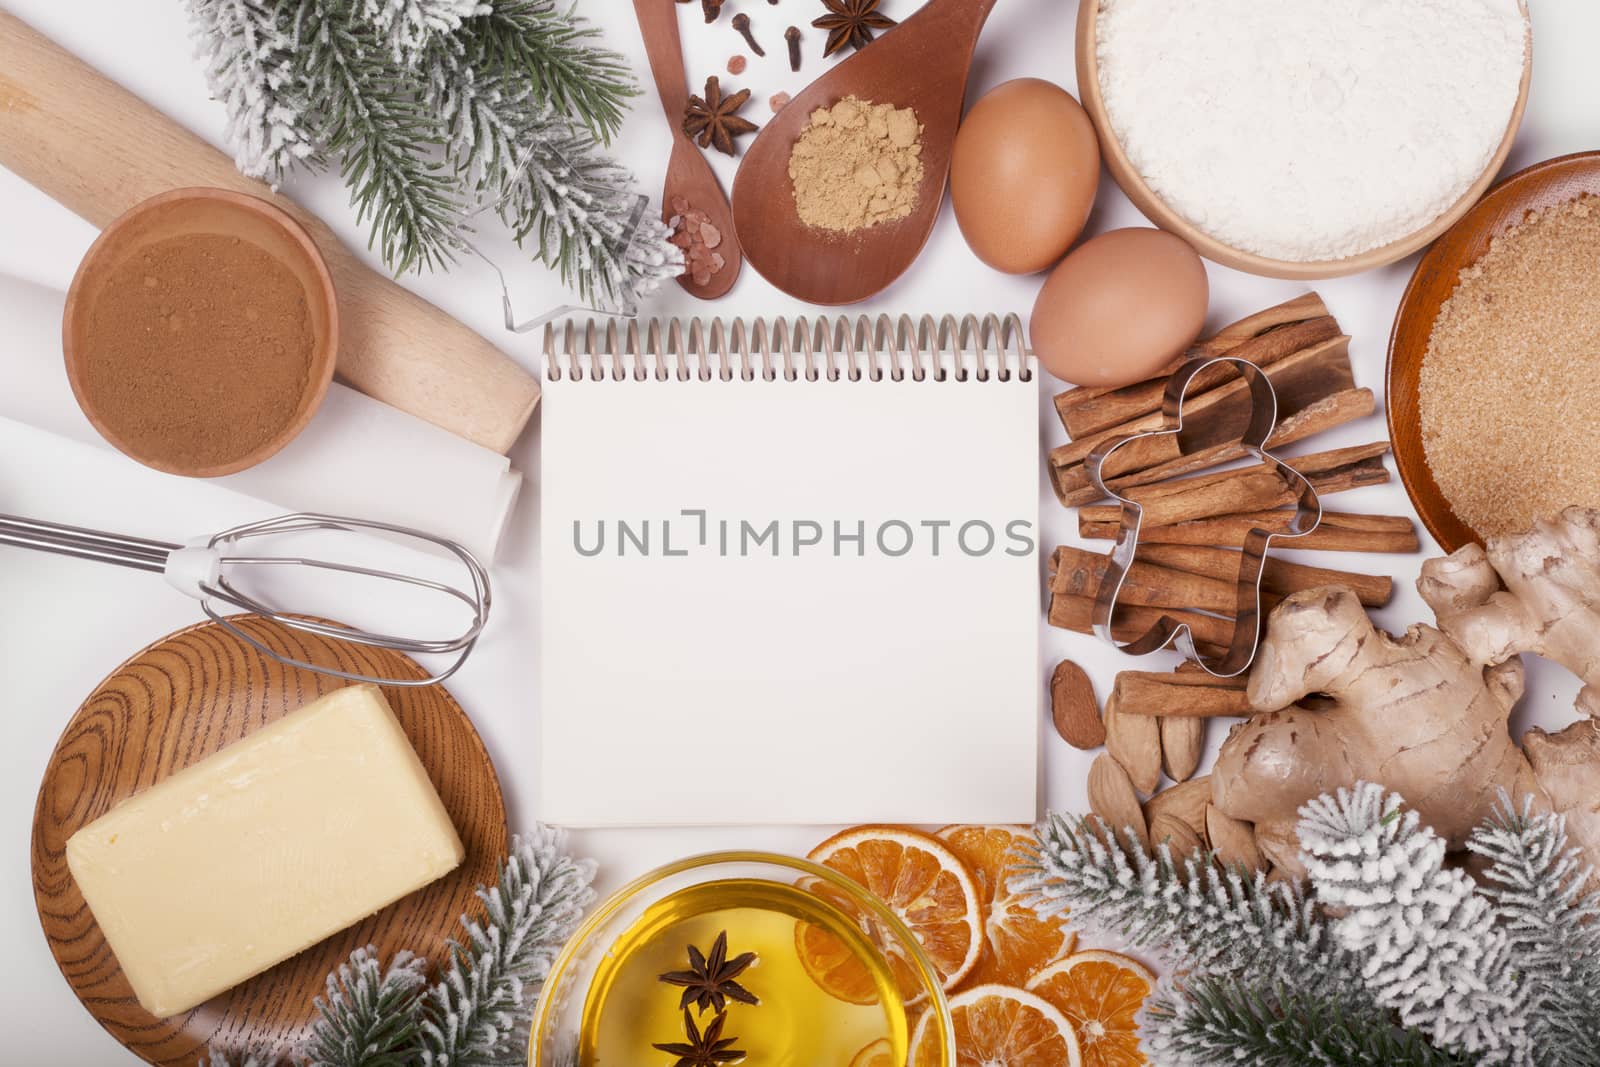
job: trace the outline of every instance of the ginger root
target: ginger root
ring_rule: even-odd
[[[1510,709],[1522,692],[1523,672],[1516,660],[1486,671],[1436,628],[1417,624],[1399,641],[1375,629],[1355,594],[1337,587],[1291,595],[1273,612],[1248,688],[1251,705],[1262,712],[1236,728],[1224,744],[1212,774],[1213,802],[1225,815],[1255,823],[1258,835],[1270,841],[1292,841],[1299,807],[1311,798],[1363,780],[1379,782],[1398,791],[1455,849],[1491,809],[1501,788],[1543,796],[1526,757],[1512,741],[1506,726]],[[1299,872],[1295,849],[1270,849],[1275,864]],[[1331,699],[1332,706],[1317,710],[1291,706],[1314,693]]]
[[[1570,507],[1554,521],[1540,520],[1526,533],[1489,540],[1486,548],[1471,544],[1446,557],[1425,562],[1417,590],[1437,616],[1440,628],[1476,663],[1492,667],[1527,651],[1564,665],[1586,683],[1577,700],[1578,709],[1588,715],[1600,714],[1600,511]]]
[[[1417,588],[1437,616],[1438,626],[1414,625],[1398,640],[1375,628],[1353,592],[1335,587],[1300,592],[1284,600],[1271,616],[1246,692],[1257,714],[1230,733],[1211,775],[1213,802],[1221,813],[1254,823],[1259,848],[1279,868],[1302,873],[1294,830],[1299,807],[1314,796],[1366,779],[1398,792],[1455,849],[1505,792],[1519,805],[1525,797],[1566,817],[1569,840],[1600,868],[1600,510],[1571,508],[1551,522],[1425,563]],[[1511,709],[1523,691],[1523,652],[1534,652],[1567,666],[1586,683],[1576,705],[1589,716],[1554,734],[1533,728],[1516,744],[1507,728]]]
[[[1592,718],[1577,721],[1558,733],[1550,734],[1539,728],[1530,729],[1523,737],[1523,747],[1552,810],[1565,817],[1569,843],[1584,850],[1588,864],[1599,866],[1600,852],[1600,782],[1600,723]]]

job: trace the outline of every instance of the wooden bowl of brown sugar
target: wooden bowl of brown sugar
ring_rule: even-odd
[[[79,405],[98,432],[117,449],[146,466],[184,476],[217,477],[246,469],[274,455],[306,426],[325,397],[335,366],[338,329],[335,291],[326,265],[308,233],[288,215],[263,200],[215,188],[170,190],[137,205],[107,226],[81,262],[68,294],[62,325],[66,372]]]
[[[1388,422],[1399,474],[1422,520],[1444,551],[1524,528],[1535,518],[1552,516],[1568,505],[1600,506],[1600,448],[1589,429],[1590,416],[1600,405],[1600,356],[1593,344],[1600,331],[1600,151],[1543,161],[1504,180],[1435,243],[1421,260],[1400,302],[1390,343],[1387,377]],[[1430,376],[1428,360],[1442,361]]]

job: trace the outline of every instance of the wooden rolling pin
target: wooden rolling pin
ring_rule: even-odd
[[[199,186],[223,187],[272,201],[306,226],[327,261],[340,299],[339,377],[362,392],[497,452],[507,452],[529,420],[540,393],[535,379],[485,339],[429,303],[362,264],[325,224],[261,182],[241,175],[226,156],[4,11],[0,11],[0,163],[96,226],[103,227],[137,202],[171,188]]]

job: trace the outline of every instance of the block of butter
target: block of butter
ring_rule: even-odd
[[[66,844],[67,865],[143,1008],[162,1017],[183,1013],[455,869],[464,857],[464,848],[424,768],[378,688],[358,684],[333,692],[131,797],[73,835]]]

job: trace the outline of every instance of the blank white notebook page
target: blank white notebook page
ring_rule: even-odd
[[[1035,375],[1005,380],[657,380],[550,380],[541,403],[542,666],[541,819],[576,826],[859,822],[1031,822],[1036,816],[1039,721],[1038,420]]]

